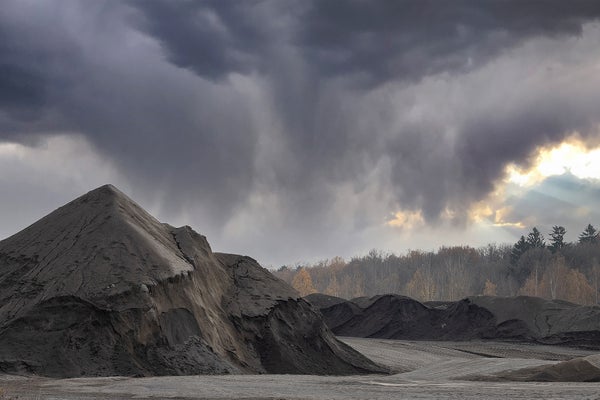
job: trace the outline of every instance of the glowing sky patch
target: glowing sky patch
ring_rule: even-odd
[[[410,230],[419,227],[423,226],[425,222],[422,212],[419,210],[415,211],[399,211],[394,214],[393,218],[386,223],[389,226],[401,228]]]
[[[506,199],[504,191],[496,191],[485,200],[475,203],[471,208],[469,212],[469,218],[471,222],[477,225],[485,225],[495,227],[524,228],[524,221],[510,219],[512,218],[513,208],[504,204]]]
[[[525,226],[522,221],[509,221],[508,219],[513,211],[512,207],[508,206],[497,209],[494,213],[493,226],[501,227],[505,227],[524,228]]]
[[[559,144],[539,148],[531,159],[529,167],[523,167],[516,164],[510,164],[506,167],[504,179],[496,183],[495,190],[484,199],[472,205],[469,212],[469,219],[474,226],[487,226],[493,229],[500,228],[524,233],[534,226],[542,226],[546,231],[554,224],[568,225],[571,233],[580,228],[581,221],[589,220],[592,224],[597,216],[592,207],[598,200],[597,196],[600,192],[600,148],[587,145],[576,137],[571,137]],[[553,219],[547,218],[554,213]]]
[[[543,147],[538,150],[535,160],[529,169],[524,169],[515,164],[508,165],[506,170],[507,174],[506,182],[515,184],[524,187],[528,187],[536,184],[551,176],[564,175],[562,174],[569,173],[581,179],[600,179],[600,147],[593,148],[589,148],[582,141],[575,139],[570,139],[556,146]]]

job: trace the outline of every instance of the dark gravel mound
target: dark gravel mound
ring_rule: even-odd
[[[463,340],[493,336],[495,325],[493,315],[486,310],[471,303],[467,300],[454,303],[446,309],[430,308],[419,302],[408,297],[396,295],[382,295],[361,304],[371,304],[363,309],[352,301],[341,303],[321,309],[327,323],[335,334],[342,336],[364,337],[398,339],[447,340]]]
[[[336,329],[344,324],[356,316],[362,314],[363,310],[357,305],[350,301],[346,301],[344,302],[335,304],[331,306],[322,308],[320,310],[323,315],[326,322],[329,327],[335,332]]]
[[[274,277],[249,257],[213,253],[206,239],[188,227],[175,228],[159,222],[114,187],[107,185],[93,191],[60,208],[24,230],[0,243],[0,371],[12,373],[31,373],[56,377],[131,375],[182,375],[228,373],[284,373],[347,374],[385,372],[380,367],[337,340],[323,322],[321,315],[286,284]]]
[[[385,295],[378,295],[371,297],[367,297],[365,296],[353,298],[349,301],[359,306],[360,308],[365,309],[372,305],[373,303],[382,297],[387,295],[383,294]]]
[[[430,302],[423,304],[407,297],[396,295],[381,295],[370,298],[359,298],[344,302],[337,301],[334,305],[321,307],[321,311],[327,323],[335,334],[343,336],[399,339],[446,340],[497,339],[577,346],[600,350],[600,306],[583,306],[561,301],[522,296],[511,298],[480,296],[472,297],[455,302]]]

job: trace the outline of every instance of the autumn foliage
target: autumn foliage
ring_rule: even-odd
[[[313,285],[312,279],[309,273],[306,268],[301,268],[298,272],[293,278],[291,283],[293,288],[296,289],[301,296],[305,296],[309,294],[317,292]]]
[[[349,299],[357,297],[388,293],[403,294],[422,301],[458,300],[471,295],[510,296],[525,295],[564,300],[580,304],[599,304],[600,290],[600,242],[586,239],[576,243],[562,243],[564,231],[554,228],[560,235],[560,241],[553,239],[553,246],[546,246],[540,233],[536,231],[525,240],[525,245],[517,251],[510,245],[490,245],[477,249],[466,246],[442,247],[436,252],[410,251],[403,255],[386,254],[373,250],[366,255],[346,261],[339,257],[309,265],[303,265],[293,268],[285,266],[273,273],[289,283],[302,295],[318,292]]]

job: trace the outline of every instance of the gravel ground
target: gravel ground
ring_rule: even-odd
[[[520,383],[476,382],[464,381],[459,378],[472,374],[489,374],[501,371],[552,363],[576,357],[589,356],[593,352],[561,347],[485,342],[423,342],[370,339],[343,338],[344,341],[374,360],[395,368],[399,373],[388,376],[377,375],[340,377],[297,375],[239,375],[132,378],[123,377],[66,379],[62,380],[0,376],[0,385],[6,393],[0,399],[50,399],[54,400],[115,399],[352,399],[508,399],[600,399],[600,383]]]
[[[418,372],[418,370],[428,366],[434,366],[442,362],[461,362],[461,360],[477,360],[504,365],[508,362],[513,363],[516,367],[536,365],[549,364],[553,361],[565,361],[577,357],[583,357],[597,354],[593,351],[566,347],[519,343],[496,342],[488,341],[451,342],[437,341],[412,341],[381,339],[347,338],[340,338],[346,343],[375,361],[395,368],[398,372],[409,371]]]

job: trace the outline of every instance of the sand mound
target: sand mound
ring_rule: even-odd
[[[165,375],[221,373],[286,373],[347,374],[383,371],[380,367],[335,339],[316,311],[287,285],[274,277],[249,257],[213,253],[206,239],[188,227],[175,228],[159,222],[114,187],[107,185],[92,191],[55,211],[14,236],[0,242],[0,371],[30,373],[60,377],[88,375]]]

